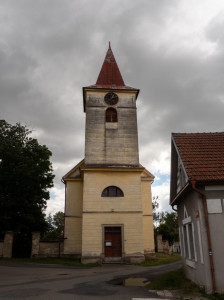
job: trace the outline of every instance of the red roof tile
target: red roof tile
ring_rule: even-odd
[[[107,53],[97,80],[96,84],[94,85],[88,86],[88,88],[100,88],[119,89],[129,89],[138,91],[140,90],[125,85],[121,74],[116,61],[110,45],[110,43],[109,42],[109,47]]]
[[[217,133],[173,133],[172,135],[183,163],[188,176],[190,180],[203,181],[224,181],[224,132],[219,132]]]
[[[109,42],[109,47],[103,64],[97,80],[96,85],[101,86],[109,86],[113,85],[120,86],[125,86],[124,82],[117,64]]]

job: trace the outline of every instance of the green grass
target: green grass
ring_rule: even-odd
[[[181,256],[178,254],[171,254],[159,253],[155,253],[155,257],[149,258],[151,259],[146,259],[145,262],[140,264],[140,265],[145,266],[155,266],[159,265],[172,263],[177,261],[181,260]]]
[[[52,264],[67,265],[71,266],[88,267],[95,267],[100,265],[98,264],[82,264],[80,259],[68,258],[0,258],[0,263],[3,262],[20,262],[31,263],[48,264]],[[154,266],[158,265],[171,263],[177,261],[181,259],[180,255],[176,254],[172,254],[170,255],[162,253],[156,253],[154,258],[148,259],[143,263],[139,265],[146,266]]]
[[[0,258],[0,263],[3,262],[23,262],[28,263],[47,264],[54,264],[65,265],[83,267],[95,267],[100,265],[98,264],[82,264],[80,259],[70,258]]]
[[[169,272],[161,275],[155,278],[151,283],[147,285],[147,289],[148,288],[155,290],[175,290],[184,289],[187,291],[188,289],[192,289],[192,287],[196,287],[191,281],[186,279],[185,277],[182,269],[177,269],[179,270]]]
[[[154,279],[151,283],[146,285],[145,288],[152,290],[179,290],[182,296],[183,295],[203,297],[204,297],[211,300],[224,300],[224,295],[222,294],[211,295],[207,295],[204,290],[199,287],[195,284],[185,277],[183,270],[184,269],[177,269],[179,270],[169,272],[164,274],[160,275]]]

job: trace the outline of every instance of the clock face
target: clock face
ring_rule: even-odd
[[[104,98],[105,102],[110,105],[114,105],[117,104],[118,100],[118,98],[117,94],[113,93],[114,92],[110,92],[106,94]]]

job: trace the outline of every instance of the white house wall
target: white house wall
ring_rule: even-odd
[[[202,200],[200,196],[196,192],[192,192],[187,195],[185,199],[182,203],[178,205],[178,219],[180,230],[181,235],[180,236],[182,248],[181,250],[182,256],[183,265],[185,269],[185,272],[188,278],[193,281],[200,286],[205,286],[208,293],[212,291],[212,284],[210,271],[209,266],[210,266],[209,261],[208,249],[207,236],[204,216],[204,212]],[[192,224],[193,236],[193,244],[195,255],[194,259],[187,257],[187,252],[184,247],[189,246],[186,244],[189,239],[183,237],[184,231],[184,227],[187,224]],[[187,211],[187,217],[185,212],[183,211]]]
[[[224,269],[224,236],[223,232],[224,224],[224,205],[223,201],[224,197],[224,188],[219,190],[209,190],[205,191],[207,200],[211,208],[212,204],[211,203],[214,199],[214,209],[209,211],[208,216],[210,227],[211,237],[213,256],[215,275],[217,290],[220,293],[224,293],[224,279],[223,275]]]

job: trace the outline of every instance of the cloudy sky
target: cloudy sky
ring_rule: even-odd
[[[224,0],[216,0],[87,0],[0,0],[0,118],[12,124],[19,122],[33,130],[33,135],[41,144],[45,144],[53,153],[52,159],[55,175],[55,185],[51,192],[51,199],[48,203],[47,212],[53,213],[64,208],[64,187],[60,178],[84,157],[85,114],[83,113],[82,88],[95,83],[108,48],[108,42],[111,41],[112,49],[126,85],[141,89],[138,100],[138,119],[140,162],[156,176],[152,186],[153,196],[159,196],[160,210],[170,210],[169,201],[170,148],[171,132],[199,132],[224,131],[224,91]]]

